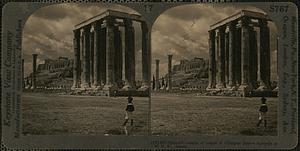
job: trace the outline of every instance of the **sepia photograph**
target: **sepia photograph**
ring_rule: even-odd
[[[23,32],[22,52],[24,77],[22,99],[23,135],[102,135],[106,136],[113,135],[145,135],[149,134],[150,108],[150,58],[146,55],[150,52],[148,39],[149,31],[146,23],[142,16],[130,8],[114,4],[78,4],[57,4],[41,8],[33,13],[26,22]]]
[[[22,107],[23,135],[141,135],[168,136],[221,135],[277,135],[277,107],[278,101],[277,48],[278,39],[276,26],[265,12],[254,7],[243,5],[183,5],[168,9],[157,18],[151,28],[140,14],[132,9],[124,6],[113,4],[80,4],[70,3],[53,5],[41,8],[33,13],[26,22],[23,32],[22,52],[23,80]]]
[[[246,5],[205,4],[192,4],[179,6],[168,9],[159,16],[152,27],[152,72],[151,115],[151,131],[153,136],[190,136],[207,135],[212,136],[221,135],[256,136],[254,135],[277,136],[278,77],[277,72],[277,42],[278,38],[276,26],[265,12],[257,8]]]

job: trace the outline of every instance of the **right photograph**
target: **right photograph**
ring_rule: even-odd
[[[152,64],[151,111],[151,122],[152,136],[193,136],[206,135],[210,136],[223,135],[262,136],[277,136],[278,108],[278,66],[278,38],[276,25],[263,10],[247,5],[233,5],[219,4],[208,5],[196,4],[179,6],[171,8],[161,14],[154,23],[151,33]]]

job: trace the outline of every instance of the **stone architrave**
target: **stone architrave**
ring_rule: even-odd
[[[216,84],[216,67],[215,50],[215,32],[216,31],[213,30],[209,31],[209,83],[207,89],[207,90],[212,89],[214,89]]]
[[[73,90],[79,87],[80,73],[80,30],[75,30],[73,31],[74,35],[73,42],[74,52],[74,56],[73,73],[73,84],[72,88]]]
[[[115,76],[115,68],[114,70],[115,62],[115,42],[114,25],[115,19],[112,17],[107,17],[106,20],[106,30],[107,28],[106,37],[107,37],[106,44],[106,83],[103,89],[106,90],[112,90],[116,89]]]
[[[258,77],[259,87],[256,89],[262,91],[266,90],[270,90],[270,40],[269,29],[267,25],[267,21],[263,20],[259,20],[260,30],[260,48],[258,54],[259,63],[258,66]]]
[[[241,26],[241,85],[239,86],[239,90],[246,92],[250,91],[252,89],[250,81],[250,68],[249,64],[250,62],[249,57],[250,47],[250,43],[249,24],[249,18],[245,17],[239,21],[239,22]]]
[[[135,54],[134,31],[135,33],[134,28],[132,25],[132,20],[128,19],[124,19],[125,29],[125,86],[122,88],[126,90],[131,90],[135,89]]]

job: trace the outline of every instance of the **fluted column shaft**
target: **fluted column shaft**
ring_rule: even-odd
[[[250,62],[249,61],[250,69],[250,82],[252,87],[255,88],[257,87],[257,37],[256,32],[253,27],[250,27],[249,33],[250,39],[250,52],[249,56]]]
[[[155,89],[158,90],[160,89],[159,78],[159,64],[160,60],[157,59],[155,60],[156,64],[156,71],[155,84]]]
[[[150,77],[151,59],[151,53],[150,49],[151,45],[150,44],[151,38],[151,34],[149,33],[149,29],[146,23],[147,22],[141,22],[142,34],[142,71],[143,89],[149,89],[150,85],[149,81],[150,82],[151,81]]]
[[[106,35],[107,38],[106,43],[106,84],[104,88],[106,90],[110,90],[111,88],[115,88],[116,85],[115,80],[115,73],[114,69],[115,63],[115,44],[114,23],[114,18],[108,17],[106,20],[106,30],[107,28]]]
[[[82,67],[81,84],[81,88],[84,89],[88,88],[90,83],[90,51],[89,52],[90,46],[89,48],[90,40],[89,42],[90,34],[90,29],[89,27],[85,27],[82,31]]]
[[[94,82],[94,26],[92,26],[90,30],[89,41],[89,48],[90,54],[89,58],[90,66],[90,86],[92,86]]]
[[[33,58],[33,62],[32,66],[33,64],[32,68],[33,66],[32,79],[32,84],[31,89],[35,89],[36,87],[36,74],[37,66],[36,68],[37,62],[37,54],[32,54]]]
[[[250,44],[249,27],[249,19],[247,18],[243,18],[240,20],[241,30],[241,84],[239,88],[240,90],[247,91],[251,90],[251,86],[249,78],[250,72],[249,60]]]
[[[258,90],[263,90],[270,89],[270,40],[269,29],[267,25],[267,21],[263,21],[261,20],[259,21],[260,27],[260,47],[258,55],[259,56],[258,75],[259,86]]]
[[[235,84],[235,65],[234,67],[236,57],[234,56],[236,52],[234,51],[236,50],[235,43],[235,24],[233,23],[229,23],[228,28],[228,87],[230,88],[234,88]]]
[[[134,28],[132,25],[132,20],[128,19],[124,19],[125,27],[125,84],[124,88],[127,89],[134,89],[135,87],[135,54],[134,31],[135,33]]]
[[[79,85],[80,75],[80,30],[75,30],[73,31],[74,35],[73,40],[74,53],[74,57],[73,74],[73,84],[72,89],[78,88],[79,87],[78,83]],[[49,68],[48,65],[47,63],[47,68]]]
[[[101,46],[100,40],[101,24],[100,22],[96,22],[94,25],[94,56],[93,55],[94,59],[94,71],[93,69],[94,73],[94,77],[93,75],[94,79],[93,86],[94,88],[98,88],[99,87],[101,82],[100,75],[101,70],[100,65],[100,59],[101,61],[100,54],[100,44]]]
[[[211,31],[209,31],[209,83],[207,89],[211,89],[215,88],[216,82],[216,68],[215,51],[215,31],[213,30]]]
[[[172,90],[172,55],[168,55],[168,88],[167,86],[168,90]]]
[[[221,89],[225,87],[225,29],[224,27],[220,27],[218,30],[217,35],[217,61],[218,65],[217,80],[217,86],[215,86],[219,89]]]
[[[117,83],[118,87],[121,86],[122,86],[122,68],[123,60],[122,55],[123,57],[122,52],[122,46],[121,31],[119,30],[119,26],[115,26],[114,28],[114,32],[115,36],[114,35],[115,41],[114,40],[115,44],[115,67],[114,65],[115,69],[115,82]]]

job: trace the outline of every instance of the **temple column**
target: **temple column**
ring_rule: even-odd
[[[250,44],[249,25],[249,19],[247,18],[242,18],[239,22],[239,23],[241,26],[241,84],[239,88],[240,91],[246,92],[250,91],[252,87],[251,88],[250,78],[249,80],[250,73],[249,58]]]
[[[217,35],[218,40],[217,41],[217,60],[218,66],[217,79],[217,86],[216,84],[217,89],[221,89],[225,88],[225,56],[225,29],[224,27],[220,27],[218,30]]]
[[[125,27],[125,86],[122,88],[126,90],[135,89],[135,47],[134,38],[134,28],[132,25],[132,20],[128,19],[124,19]]]
[[[235,77],[235,68],[234,63],[235,65],[235,59],[236,59],[234,55],[235,55],[236,51],[235,43],[235,24],[231,22],[232,23],[229,23],[227,27],[228,27],[228,88],[232,89],[232,90],[236,89],[236,87],[235,82],[236,84]]]
[[[100,87],[101,80],[100,77],[101,68],[100,67],[100,59],[101,61],[100,54],[100,44],[101,46],[100,39],[101,26],[100,22],[96,22],[95,24],[94,22],[94,48],[93,46],[94,50],[94,64],[93,68],[94,66],[93,72],[94,70],[94,77],[93,75],[94,79],[93,86],[95,89],[99,89]]]
[[[101,81],[100,83],[101,87],[105,85],[106,83],[106,39],[107,39],[106,35],[107,31],[106,27],[104,27],[100,29],[100,38],[99,38],[100,40],[99,45],[100,43],[99,50],[99,55],[100,59],[99,64],[100,80]]]
[[[240,28],[236,28],[236,31],[234,35],[235,35],[235,51],[234,56],[235,60],[234,58],[235,64],[233,65],[234,67],[234,72],[235,72],[234,76],[234,80],[237,87],[241,84],[241,28],[239,27]]]
[[[106,35],[107,38],[106,43],[106,83],[103,89],[106,90],[111,90],[116,88],[115,77],[115,73],[114,69],[115,63],[115,40],[114,27],[114,23],[115,19],[111,17],[108,17],[106,20],[106,30],[107,28]]]
[[[123,60],[122,55],[123,57],[122,52],[122,46],[121,31],[119,30],[119,26],[115,26],[114,28],[114,32],[115,36],[114,35],[115,41],[114,40],[115,44],[115,67],[114,65],[115,71],[115,81],[118,87],[122,88],[122,70]]]
[[[94,27],[93,25],[90,29],[89,40],[89,45],[90,57],[89,55],[90,60],[89,58],[90,64],[90,86],[92,86],[94,82],[94,42],[95,44],[94,39]]]
[[[142,85],[141,90],[149,90],[150,87],[151,75],[150,71],[151,67],[151,53],[150,49],[151,45],[151,35],[149,31],[149,29],[146,22],[144,20],[142,23],[141,21],[142,37]]]
[[[226,26],[225,34],[224,35],[224,40],[225,38],[224,43],[225,43],[224,46],[225,47],[224,60],[225,64],[224,65],[224,72],[225,86],[226,88],[230,86],[228,86],[229,84],[229,29],[227,27],[229,26]]]
[[[209,31],[209,83],[207,88],[206,88],[207,90],[212,89],[216,88],[215,87],[216,81],[216,68],[215,51],[215,32],[216,31],[213,30]]]
[[[156,64],[156,70],[155,83],[155,90],[159,90],[160,89],[159,78],[159,64],[160,60],[158,59],[155,60]]]
[[[270,88],[270,40],[269,29],[267,25],[267,21],[263,20],[261,20],[259,21],[260,29],[260,47],[258,55],[259,62],[258,67],[258,78],[259,86],[257,90],[269,90]]]
[[[168,56],[168,85],[167,90],[172,90],[172,56],[174,55],[170,54]]]
[[[85,90],[85,89],[89,87],[90,81],[90,63],[89,59],[90,59],[89,43],[90,29],[88,27],[84,27],[82,31],[82,46],[81,44],[82,52],[82,67],[81,84],[81,89]]]
[[[73,85],[71,89],[73,90],[77,88],[78,88],[79,85],[78,85],[80,78],[79,80],[80,74],[80,64],[79,66],[80,62],[80,30],[74,30],[73,33],[74,35],[73,40],[74,56],[73,74]],[[49,66],[47,63],[47,67],[49,70]]]
[[[36,71],[37,67],[36,69],[37,57],[39,55],[35,54],[32,54],[33,58],[33,61],[32,66],[33,64],[32,68],[33,72],[32,73],[32,82],[31,89],[36,89]]]
[[[25,89],[25,85],[24,72],[24,59],[22,59],[22,65],[21,63],[22,69],[22,74],[21,72],[22,76],[21,74],[22,84],[22,88]]]
[[[250,81],[251,85],[253,88],[257,88],[257,37],[256,32],[253,27],[250,27],[249,33],[250,35],[250,50],[249,55],[250,63],[249,61],[250,69]]]

